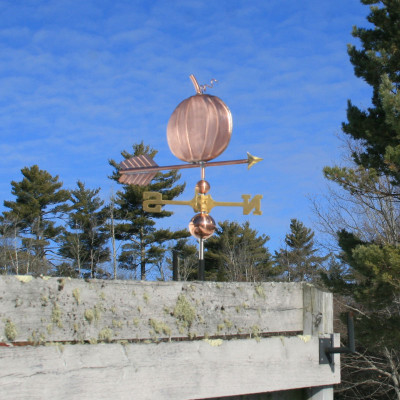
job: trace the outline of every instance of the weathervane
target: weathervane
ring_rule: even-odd
[[[204,280],[204,240],[208,239],[215,232],[216,226],[214,219],[208,214],[215,206],[229,206],[242,207],[244,215],[248,215],[252,210],[254,215],[261,215],[261,203],[262,195],[241,195],[243,202],[222,202],[214,201],[209,193],[210,185],[205,179],[205,167],[241,164],[248,164],[248,170],[256,163],[263,159],[247,154],[247,159],[213,162],[208,162],[217,157],[225,150],[229,143],[232,131],[232,119],[231,112],[222,100],[215,96],[204,94],[206,87],[211,87],[216,80],[212,80],[210,85],[199,85],[195,77],[191,74],[191,79],[196,91],[196,95],[187,98],[178,105],[170,117],[167,128],[167,139],[170,150],[176,157],[190,164],[163,166],[158,166],[150,156],[142,155],[130,158],[120,163],[120,172],[119,183],[147,186],[158,172],[164,170],[194,168],[199,167],[201,171],[201,179],[196,183],[194,199],[187,201],[164,200],[161,193],[155,192],[143,192],[143,209],[148,212],[162,212],[162,205],[182,205],[191,206],[197,214],[190,220],[189,227],[190,233],[199,240],[199,280]]]

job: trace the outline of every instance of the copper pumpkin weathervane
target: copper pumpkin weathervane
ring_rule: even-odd
[[[262,195],[256,195],[251,199],[250,195],[241,195],[243,202],[215,202],[208,193],[211,185],[205,180],[205,167],[240,164],[248,164],[248,169],[263,159],[247,154],[248,159],[214,162],[210,162],[224,151],[228,145],[232,134],[232,119],[231,112],[223,101],[215,96],[204,94],[207,85],[199,85],[195,77],[190,76],[196,90],[196,95],[187,98],[178,105],[170,117],[167,128],[167,139],[170,150],[176,157],[189,164],[176,165],[160,167],[147,155],[142,155],[125,160],[120,165],[120,183],[144,186],[149,184],[158,171],[199,167],[201,171],[201,178],[195,186],[195,197],[189,201],[162,200],[162,193],[154,192],[143,192],[143,209],[148,212],[161,212],[163,205],[190,205],[197,214],[192,218],[189,224],[190,233],[199,240],[199,279],[204,281],[204,241],[214,233],[216,226],[214,219],[209,215],[210,210],[217,206],[238,206],[243,208],[243,214],[247,215],[253,210],[253,215],[261,215],[261,203]],[[212,79],[210,88],[215,80]]]

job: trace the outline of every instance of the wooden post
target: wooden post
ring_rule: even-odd
[[[333,305],[332,294],[327,292],[322,291],[310,284],[305,283],[303,289],[303,310],[304,334],[320,337],[327,336],[329,337],[333,332]],[[323,387],[313,387],[308,389],[306,398],[309,400],[333,400],[333,386],[325,386]],[[334,359],[336,363],[338,361],[336,355]]]
[[[308,389],[307,397],[307,400],[333,400],[334,397],[333,388],[332,386],[325,386],[327,387],[312,388]]]

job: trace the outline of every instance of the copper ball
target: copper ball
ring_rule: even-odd
[[[210,184],[205,180],[201,180],[196,183],[196,188],[198,192],[198,193],[202,194],[206,194],[210,189]]]
[[[206,239],[210,237],[215,232],[216,226],[214,219],[208,214],[204,213],[199,213],[194,216],[191,220],[189,224],[189,230],[192,236],[198,239]]]

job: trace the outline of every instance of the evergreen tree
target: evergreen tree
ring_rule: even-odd
[[[197,278],[199,262],[198,250],[197,246],[191,244],[187,238],[183,238],[178,240],[171,250],[177,253],[178,259],[178,280],[184,281],[193,280]],[[171,259],[171,264],[170,268],[172,269],[172,256]]]
[[[159,213],[150,213],[143,210],[143,193],[146,191],[153,191],[161,193],[164,199],[172,200],[183,192],[185,185],[177,184],[180,176],[176,170],[165,173],[158,173],[149,185],[145,186],[129,185],[124,184],[122,190],[116,192],[116,203],[115,218],[118,222],[115,226],[115,235],[116,239],[124,241],[123,248],[119,258],[121,268],[136,268],[140,265],[140,279],[146,279],[146,265],[151,264],[154,260],[154,252],[149,250],[157,243],[164,242],[188,236],[188,230],[173,232],[168,229],[159,230],[155,228],[156,220],[171,216],[174,213],[167,211],[163,211]],[[126,159],[144,154],[146,154],[153,158],[158,152],[142,143],[138,144],[134,144],[132,153],[124,151],[120,154]],[[114,160],[110,160],[110,165],[115,168],[114,172],[110,178],[117,181],[119,176],[118,170],[120,165]]]
[[[342,126],[343,132],[350,138],[359,142],[362,149],[351,153],[357,168],[326,167],[324,171],[328,179],[335,181],[348,190],[358,191],[371,190],[371,184],[381,175],[389,175],[398,185],[400,181],[400,124],[399,120],[400,114],[400,54],[399,47],[400,27],[398,23],[400,16],[400,3],[396,0],[360,0],[364,4],[372,4],[371,12],[367,20],[375,26],[371,29],[354,27],[353,36],[361,40],[362,48],[358,49],[354,46],[349,46],[348,52],[356,75],[366,81],[372,88],[372,105],[366,110],[361,109],[348,100],[347,121]],[[384,196],[388,194],[383,192],[375,194]],[[399,197],[399,192],[389,195]]]
[[[360,194],[378,199],[390,198],[399,201],[400,135],[400,95],[398,91],[400,84],[400,24],[400,3],[395,0],[380,1],[376,0],[361,0],[365,4],[373,4],[368,20],[375,27],[371,29],[354,28],[353,35],[361,40],[362,48],[358,49],[354,46],[349,47],[350,60],[354,66],[356,76],[361,77],[372,87],[372,105],[366,110],[361,110],[349,101],[347,113],[348,122],[343,124],[343,132],[353,140],[360,142],[358,150],[352,153],[354,168],[325,167],[324,171],[327,178],[341,185],[343,189],[353,194]],[[342,230],[339,234],[339,243],[343,251],[342,257],[350,266],[354,273],[352,292],[356,294],[357,300],[372,302],[376,305],[393,301],[400,291],[399,282],[399,238],[390,236],[390,240],[383,236],[370,237],[369,241],[363,240],[353,233]],[[390,191],[378,183],[387,177],[391,179]],[[382,213],[381,209],[376,211]]]
[[[57,225],[54,219],[60,216],[65,209],[65,203],[69,196],[69,192],[61,188],[63,183],[58,181],[58,176],[53,177],[46,171],[42,170],[36,165],[30,167],[24,167],[21,171],[24,177],[20,182],[11,181],[12,190],[12,194],[17,197],[15,201],[4,201],[4,206],[10,209],[10,211],[5,211],[2,217],[2,221],[14,221],[20,233],[21,239],[21,253],[24,257],[24,269],[20,268],[20,272],[33,273],[48,273],[49,265],[49,254],[54,251],[52,244],[61,232],[62,227]]]
[[[105,224],[108,218],[107,210],[104,206],[104,202],[98,195],[100,188],[92,190],[86,189],[84,183],[77,181],[77,189],[71,191],[70,205],[68,215],[68,224],[71,231],[65,231],[60,239],[61,245],[59,249],[59,254],[68,259],[72,260],[79,277],[84,270],[88,271],[86,274],[92,278],[103,276],[103,271],[99,270],[99,265],[104,262],[110,260],[110,251],[106,246],[109,236],[105,228]],[[68,269],[63,266],[63,275]]]
[[[399,349],[400,315],[400,252],[398,235],[393,235],[397,230],[398,220],[393,225],[394,206],[400,199],[400,59],[400,2],[396,0],[361,0],[363,4],[372,5],[368,20],[374,27],[368,28],[354,28],[353,36],[361,40],[361,49],[349,45],[349,55],[356,75],[366,81],[372,88],[371,106],[364,110],[348,102],[347,121],[343,125],[343,132],[357,145],[351,155],[354,165],[349,167],[325,167],[324,172],[328,179],[339,184],[346,192],[361,199],[374,199],[369,204],[381,204],[374,209],[378,220],[383,221],[382,216],[389,216],[385,228],[381,230],[384,234],[368,235],[343,229],[337,233],[342,251],[340,258],[347,268],[342,269],[342,273],[329,273],[325,278],[331,288],[353,299],[352,307],[359,310],[356,322],[356,335],[359,350],[359,362],[346,377],[349,381],[348,398],[356,394],[361,397],[367,397],[373,391],[375,398],[400,398],[400,353]],[[383,211],[382,204],[391,206]],[[388,180],[390,184],[381,185]]]
[[[276,265],[282,272],[283,278],[288,281],[301,281],[318,282],[322,268],[322,264],[327,260],[328,256],[321,257],[316,254],[319,250],[315,248],[314,239],[314,232],[310,229],[305,227],[303,223],[295,219],[291,219],[290,228],[290,233],[286,234],[285,240],[286,248],[276,252],[274,257]]]
[[[223,221],[225,222],[219,222],[215,234],[205,241],[205,260],[206,278],[210,280],[229,281],[260,281],[267,280],[276,274],[272,267],[271,256],[268,249],[265,245],[270,238],[265,235],[258,235],[257,231],[250,228],[249,222],[246,222],[241,225],[236,222]]]
[[[6,218],[3,214],[0,218],[0,274],[21,274],[20,267],[21,266],[21,271],[25,265],[24,259],[25,257],[20,248],[20,229],[18,225],[18,221],[14,218]]]

